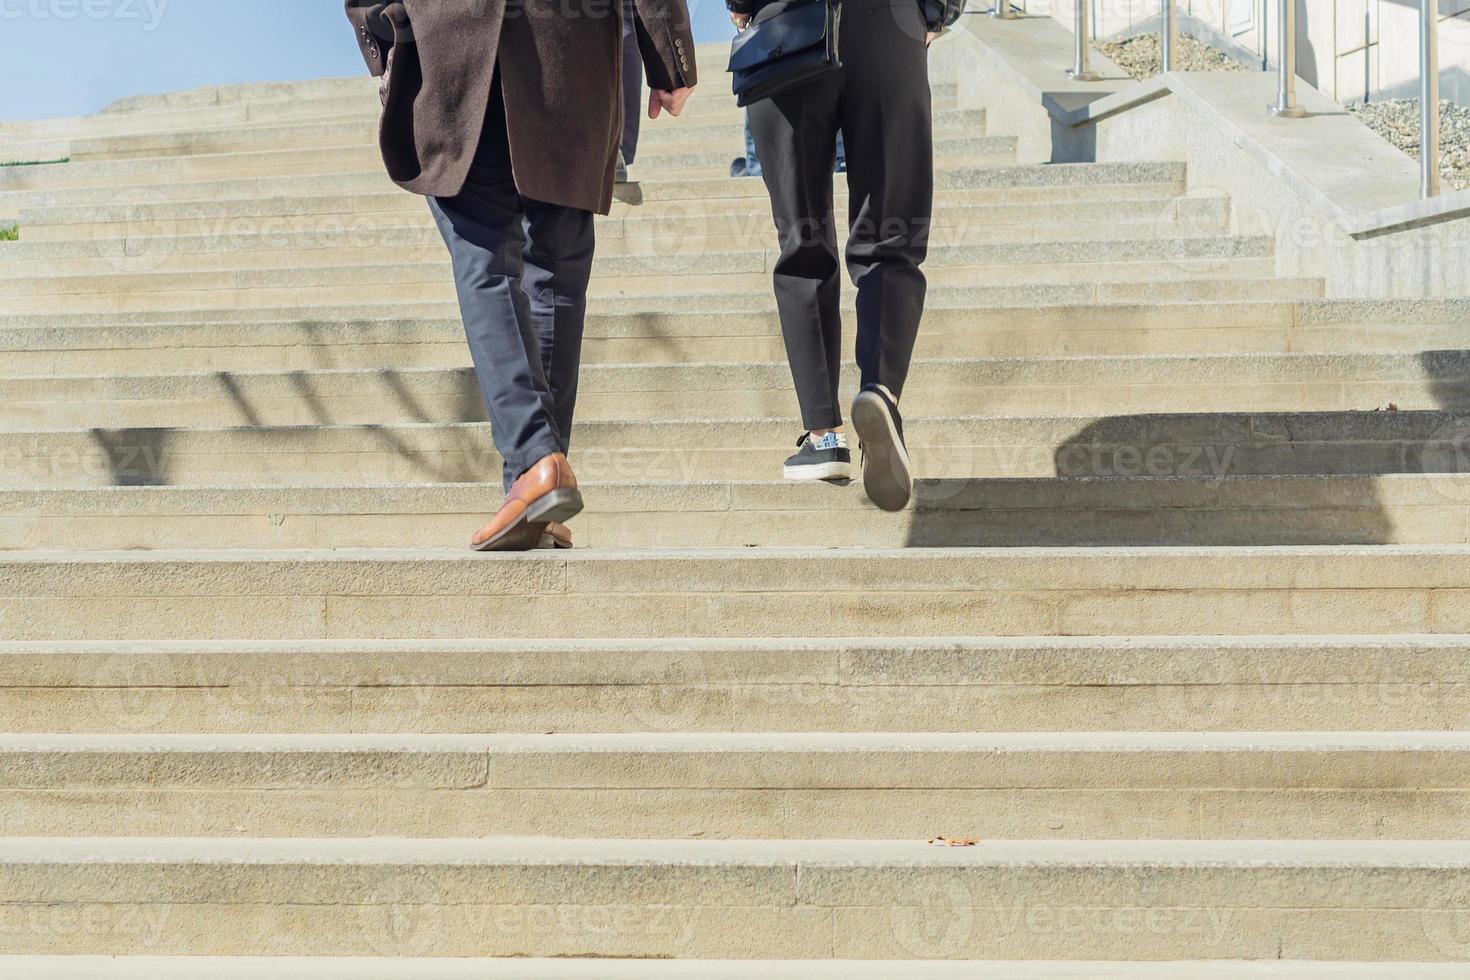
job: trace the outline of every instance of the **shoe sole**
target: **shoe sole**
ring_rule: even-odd
[[[847,463],[833,463],[783,467],[783,473],[785,480],[800,482],[813,482],[851,479],[851,465]]]
[[[523,515],[521,519],[486,541],[476,545],[471,545],[472,550],[483,553],[492,552],[521,552],[537,550],[546,527],[545,522],[529,522]]]
[[[495,536],[480,544],[471,546],[473,550],[480,552],[509,552],[538,550],[547,524],[554,522],[565,523],[582,511],[585,505],[577,489],[551,491],[533,503],[516,523],[511,525]]]
[[[852,423],[859,437],[863,454],[863,481],[865,490],[874,504],[885,511],[896,512],[905,508],[912,497],[912,478],[909,458],[887,406],[877,394],[865,392],[858,395],[851,412]]]
[[[534,502],[526,511],[526,519],[533,522],[550,523],[566,523],[579,514],[585,508],[582,497],[577,489],[563,489],[549,492]]]

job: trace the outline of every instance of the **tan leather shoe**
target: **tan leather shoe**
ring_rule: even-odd
[[[568,550],[573,548],[573,541],[571,529],[567,525],[557,522],[549,522],[542,534],[539,547],[543,550]]]
[[[514,483],[502,506],[493,519],[476,533],[471,540],[471,548],[480,551],[528,551],[537,548],[549,522],[565,522],[581,512],[583,503],[574,474],[566,457],[559,452],[543,457]]]

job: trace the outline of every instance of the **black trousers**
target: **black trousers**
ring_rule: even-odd
[[[428,203],[450,252],[460,306],[475,369],[492,424],[493,439],[503,459],[505,488],[545,455],[569,451],[578,382],[588,286],[595,247],[592,213],[524,198],[517,191],[511,168],[502,95],[497,75],[482,137],[465,188],[454,198],[431,198]]]
[[[816,82],[752,106],[749,117],[778,232],[781,251],[774,270],[774,289],[804,426],[812,430],[842,425],[839,389],[842,342],[840,276],[833,198],[836,134],[844,135],[850,196],[846,266],[858,290],[856,356],[863,384],[879,383],[901,396],[922,316],[927,285],[920,267],[927,256],[933,201],[932,109],[924,31],[917,0],[843,0],[841,35],[843,70]]]

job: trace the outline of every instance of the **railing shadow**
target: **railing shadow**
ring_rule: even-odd
[[[1393,516],[1396,505],[1417,508],[1415,534],[1422,535],[1433,511],[1470,504],[1469,482],[1458,478],[1470,474],[1470,378],[1445,376],[1430,387],[1443,409],[1280,413],[1139,414],[1101,419],[1079,430],[1052,452],[1052,476],[1029,478],[968,478],[919,482],[907,543],[914,547],[1050,545],[1127,545],[1384,544],[1402,539]],[[1407,488],[1409,495],[1385,501],[1383,477],[1403,474],[1427,477]],[[1450,359],[1464,363],[1458,352],[1433,352],[1422,355],[1429,378]]]

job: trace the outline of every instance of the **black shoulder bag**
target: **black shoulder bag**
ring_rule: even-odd
[[[929,30],[938,33],[946,31],[957,22],[966,9],[966,0],[920,0],[920,6]]]
[[[839,49],[840,0],[776,0],[762,7],[748,27],[734,39],[729,67],[738,104],[742,107],[787,91],[841,68]]]

